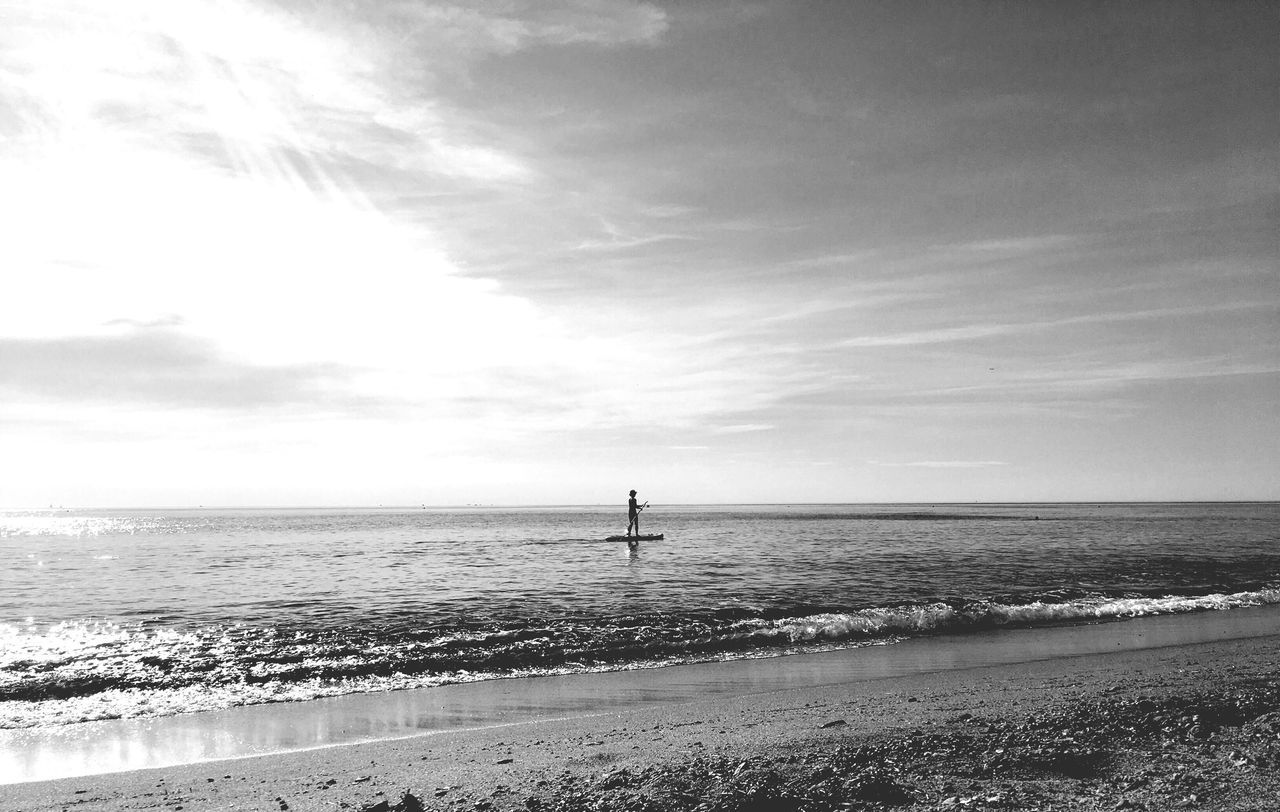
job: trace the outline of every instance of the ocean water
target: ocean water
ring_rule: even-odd
[[[0,513],[0,728],[43,728],[101,719],[137,718],[518,676],[599,672],[849,648],[993,629],[1100,623],[1148,615],[1217,611],[1280,603],[1280,504],[654,506],[643,515],[645,532],[665,532],[666,539],[629,547],[602,539],[625,528],[625,508],[31,511]]]

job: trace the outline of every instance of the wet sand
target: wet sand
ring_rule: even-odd
[[[241,809],[299,810],[488,809],[502,810],[959,809],[1148,809],[1275,810],[1280,804],[1280,628],[1274,635],[1107,653],[1081,654],[1019,664],[984,665],[906,676],[863,679],[674,703],[659,703],[565,719],[547,719],[273,755],[0,787],[0,810]]]

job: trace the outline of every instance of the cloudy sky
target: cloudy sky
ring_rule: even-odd
[[[653,502],[1280,499],[1280,4],[1264,2],[1139,3],[633,2],[626,0],[0,0],[0,506],[622,503],[631,487]]]

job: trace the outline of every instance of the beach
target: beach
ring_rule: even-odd
[[[1272,810],[1280,792],[1280,633],[1266,636],[1082,655],[694,700],[563,719],[550,719],[241,759],[0,787],[0,807],[5,810],[230,809],[315,810],[828,809],[1143,809]]]

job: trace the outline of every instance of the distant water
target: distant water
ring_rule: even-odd
[[[893,643],[910,637],[963,634],[978,629],[1075,623],[1280,603],[1280,503],[1251,504],[680,506],[655,506],[644,514],[644,530],[667,536],[634,549],[601,540],[625,527],[624,510],[599,508],[45,511],[0,513],[0,729],[64,724],[96,719],[169,715],[198,710],[525,675],[615,670]]]

